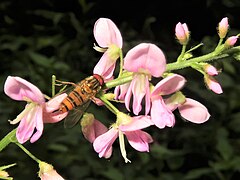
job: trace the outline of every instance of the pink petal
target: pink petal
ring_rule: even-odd
[[[22,101],[22,100],[26,101],[26,97],[33,101],[38,103],[40,104],[45,102],[44,97],[44,96],[41,92],[36,86],[25,80],[19,77],[9,76],[8,76],[5,83],[4,88],[4,90],[5,94],[12,98],[12,99]]]
[[[110,58],[106,52],[105,52],[94,68],[93,72],[94,74],[98,74],[105,78],[106,79],[110,79],[113,75],[113,74],[115,67],[116,60],[114,60],[110,59]]]
[[[127,83],[116,87],[114,91],[115,97],[115,98],[120,100],[124,100],[126,94],[129,88],[130,84],[131,83]]]
[[[125,106],[128,111],[130,111],[130,108],[129,107],[132,94],[132,91],[134,83],[133,84],[134,79],[133,78],[132,82],[131,82],[126,94],[125,99]]]
[[[107,132],[108,130],[108,128],[103,124],[99,121],[95,119],[92,124],[90,124],[84,127],[82,127],[82,131],[84,136],[89,142],[93,143],[96,138],[101,135]]]
[[[163,99],[160,97],[158,98],[154,98],[156,99],[152,100],[151,117],[153,122],[157,127],[162,129],[163,128],[166,126],[171,127],[173,127],[175,123],[175,118],[172,112],[168,109],[164,103]]]
[[[137,72],[146,73],[150,74],[155,77],[159,77],[162,75],[166,68],[166,60],[164,55],[161,49],[156,46],[156,45],[148,43],[141,43],[130,50],[128,51],[124,60],[124,69],[125,69],[132,72]]]
[[[134,118],[133,116],[131,123],[125,125],[121,125],[119,126],[119,130],[123,131],[124,132],[129,131],[133,131],[142,129],[150,126],[154,124],[153,123],[151,120],[150,116],[135,116]]]
[[[68,94],[64,93],[59,95],[51,99],[46,103],[45,102],[45,106],[43,110],[43,122],[46,123],[55,123],[60,121],[66,117],[68,113],[62,113],[59,111],[58,110],[61,103],[67,96],[67,95]]]
[[[16,136],[20,144],[26,143],[27,139],[28,141],[33,134],[36,126],[38,129],[37,133],[34,139],[35,140],[39,139],[42,133],[43,128],[40,121],[42,121],[42,108],[40,107],[36,107],[32,109],[31,109],[29,113],[21,120],[19,125],[17,129]]]
[[[43,108],[39,107],[35,115],[35,121],[34,119],[35,123],[35,131],[30,140],[31,143],[33,143],[38,140],[41,136],[43,132],[43,124],[42,113],[42,109]]]
[[[184,85],[186,81],[186,80],[183,76],[175,74],[170,76],[169,76],[163,79],[158,83],[157,83],[152,92],[151,97],[160,95],[158,94],[164,95],[168,95],[180,90]]]
[[[107,47],[112,44],[114,44],[118,46],[119,48],[123,48],[122,47],[123,42],[121,34],[119,30],[115,24],[110,19],[106,18],[99,18],[95,23],[93,32],[94,34],[94,36],[98,44],[102,47]]]
[[[109,153],[109,149],[118,136],[118,130],[114,129],[116,128],[111,128],[110,130],[103,134],[97,137],[93,143],[94,150],[98,153],[99,153],[99,157],[104,157]]]
[[[209,119],[210,115],[206,107],[200,103],[192,99],[188,98],[186,98],[186,102],[182,105],[178,107],[180,113],[183,118],[191,122],[199,124],[202,123],[206,122]]]
[[[149,143],[153,142],[152,136],[147,133],[143,131],[139,130],[136,131],[126,132],[125,131],[125,135],[126,135],[130,145],[135,149],[141,152],[149,152]]]
[[[132,88],[133,100],[133,111],[135,115],[138,115],[142,108],[142,105],[141,105],[143,97],[146,95],[146,92],[149,92],[149,84],[148,77],[142,74],[136,74],[134,78],[131,83],[133,84]],[[150,103],[150,98],[145,100],[149,101],[148,104]],[[148,113],[147,111],[146,114]]]

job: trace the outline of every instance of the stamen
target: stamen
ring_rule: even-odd
[[[120,149],[123,159],[124,157],[125,163],[129,163],[127,162],[131,163],[131,162],[127,157],[125,147],[124,139],[124,135],[120,130],[119,133],[119,137]]]
[[[22,120],[25,115],[26,117],[26,114],[28,114],[36,104],[34,103],[29,103],[31,104],[27,104],[24,110],[13,120],[7,120],[11,123],[9,124],[16,124]]]

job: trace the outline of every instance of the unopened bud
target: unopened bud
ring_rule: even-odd
[[[237,41],[238,37],[239,36],[232,36],[230,37],[226,40],[224,45],[226,45],[224,46],[228,48],[234,46]]]
[[[215,79],[211,76],[205,75],[204,78],[206,85],[208,88],[217,94],[219,94],[223,93],[221,86],[216,80],[217,79]]]
[[[225,38],[229,28],[228,19],[226,16],[225,18],[224,18],[219,22],[218,26],[217,30],[218,28],[218,34],[221,39],[224,38]]]
[[[205,72],[209,75],[212,76],[218,75],[218,73],[217,69],[213,66],[209,64],[206,64],[204,67]]]
[[[175,29],[175,33],[176,37],[178,40],[180,44],[185,45],[188,43],[190,37],[190,33],[186,24],[187,23],[181,24],[180,22],[176,25]]]

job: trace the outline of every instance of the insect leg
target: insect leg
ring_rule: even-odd
[[[54,84],[59,86],[64,85],[71,85],[77,87],[75,86],[79,86],[78,85],[72,82],[62,81],[58,80],[54,80],[60,84]]]

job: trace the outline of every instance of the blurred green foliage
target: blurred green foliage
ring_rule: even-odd
[[[59,80],[78,81],[91,74],[93,68],[102,55],[94,51],[92,47],[95,42],[92,32],[94,23],[99,17],[107,17],[112,19],[122,32],[124,43],[124,52],[143,41],[156,43],[165,53],[169,62],[174,61],[180,51],[180,46],[175,42],[174,31],[175,24],[180,21],[187,23],[192,33],[192,40],[189,46],[193,46],[202,41],[205,45],[196,51],[194,55],[200,55],[213,49],[217,42],[216,25],[222,18],[228,15],[232,33],[239,33],[240,23],[238,14],[240,5],[238,0],[178,1],[168,1],[161,4],[157,1],[138,3],[137,10],[134,1],[124,2],[106,1],[66,0],[61,1],[53,0],[32,1],[28,0],[1,0],[0,5],[0,88],[1,92],[0,101],[0,137],[4,137],[14,127],[6,121],[14,118],[23,108],[24,104],[16,102],[5,96],[2,88],[7,75],[19,76],[28,80],[37,86],[47,95],[51,95],[51,76],[56,75]],[[143,153],[137,152],[127,145],[127,152],[132,164],[125,164],[120,154],[118,143],[114,144],[113,156],[108,160],[98,158],[91,145],[83,137],[79,126],[70,129],[64,129],[62,122],[45,126],[43,136],[34,144],[26,143],[26,147],[39,158],[52,164],[63,177],[73,180],[84,179],[90,180],[97,179],[109,179],[113,180],[136,179],[140,180],[147,179],[151,180],[160,179],[166,180],[217,179],[225,180],[236,179],[240,174],[240,83],[239,73],[240,69],[240,64],[229,58],[213,64],[223,71],[217,78],[224,90],[224,94],[217,95],[207,90],[204,84],[202,76],[191,69],[181,70],[177,73],[184,75],[188,82],[183,92],[188,96],[201,102],[209,109],[211,116],[209,121],[201,125],[192,124],[181,119],[176,111],[176,124],[174,128],[159,129],[152,127],[146,130],[153,136],[154,140],[149,153]],[[29,158],[15,145],[11,144],[0,154],[0,166],[17,162],[17,166],[9,169],[9,173],[18,180],[25,179],[37,179],[38,165]],[[113,122],[114,116],[104,109],[92,104],[88,111],[93,112],[97,118],[109,124]]]

